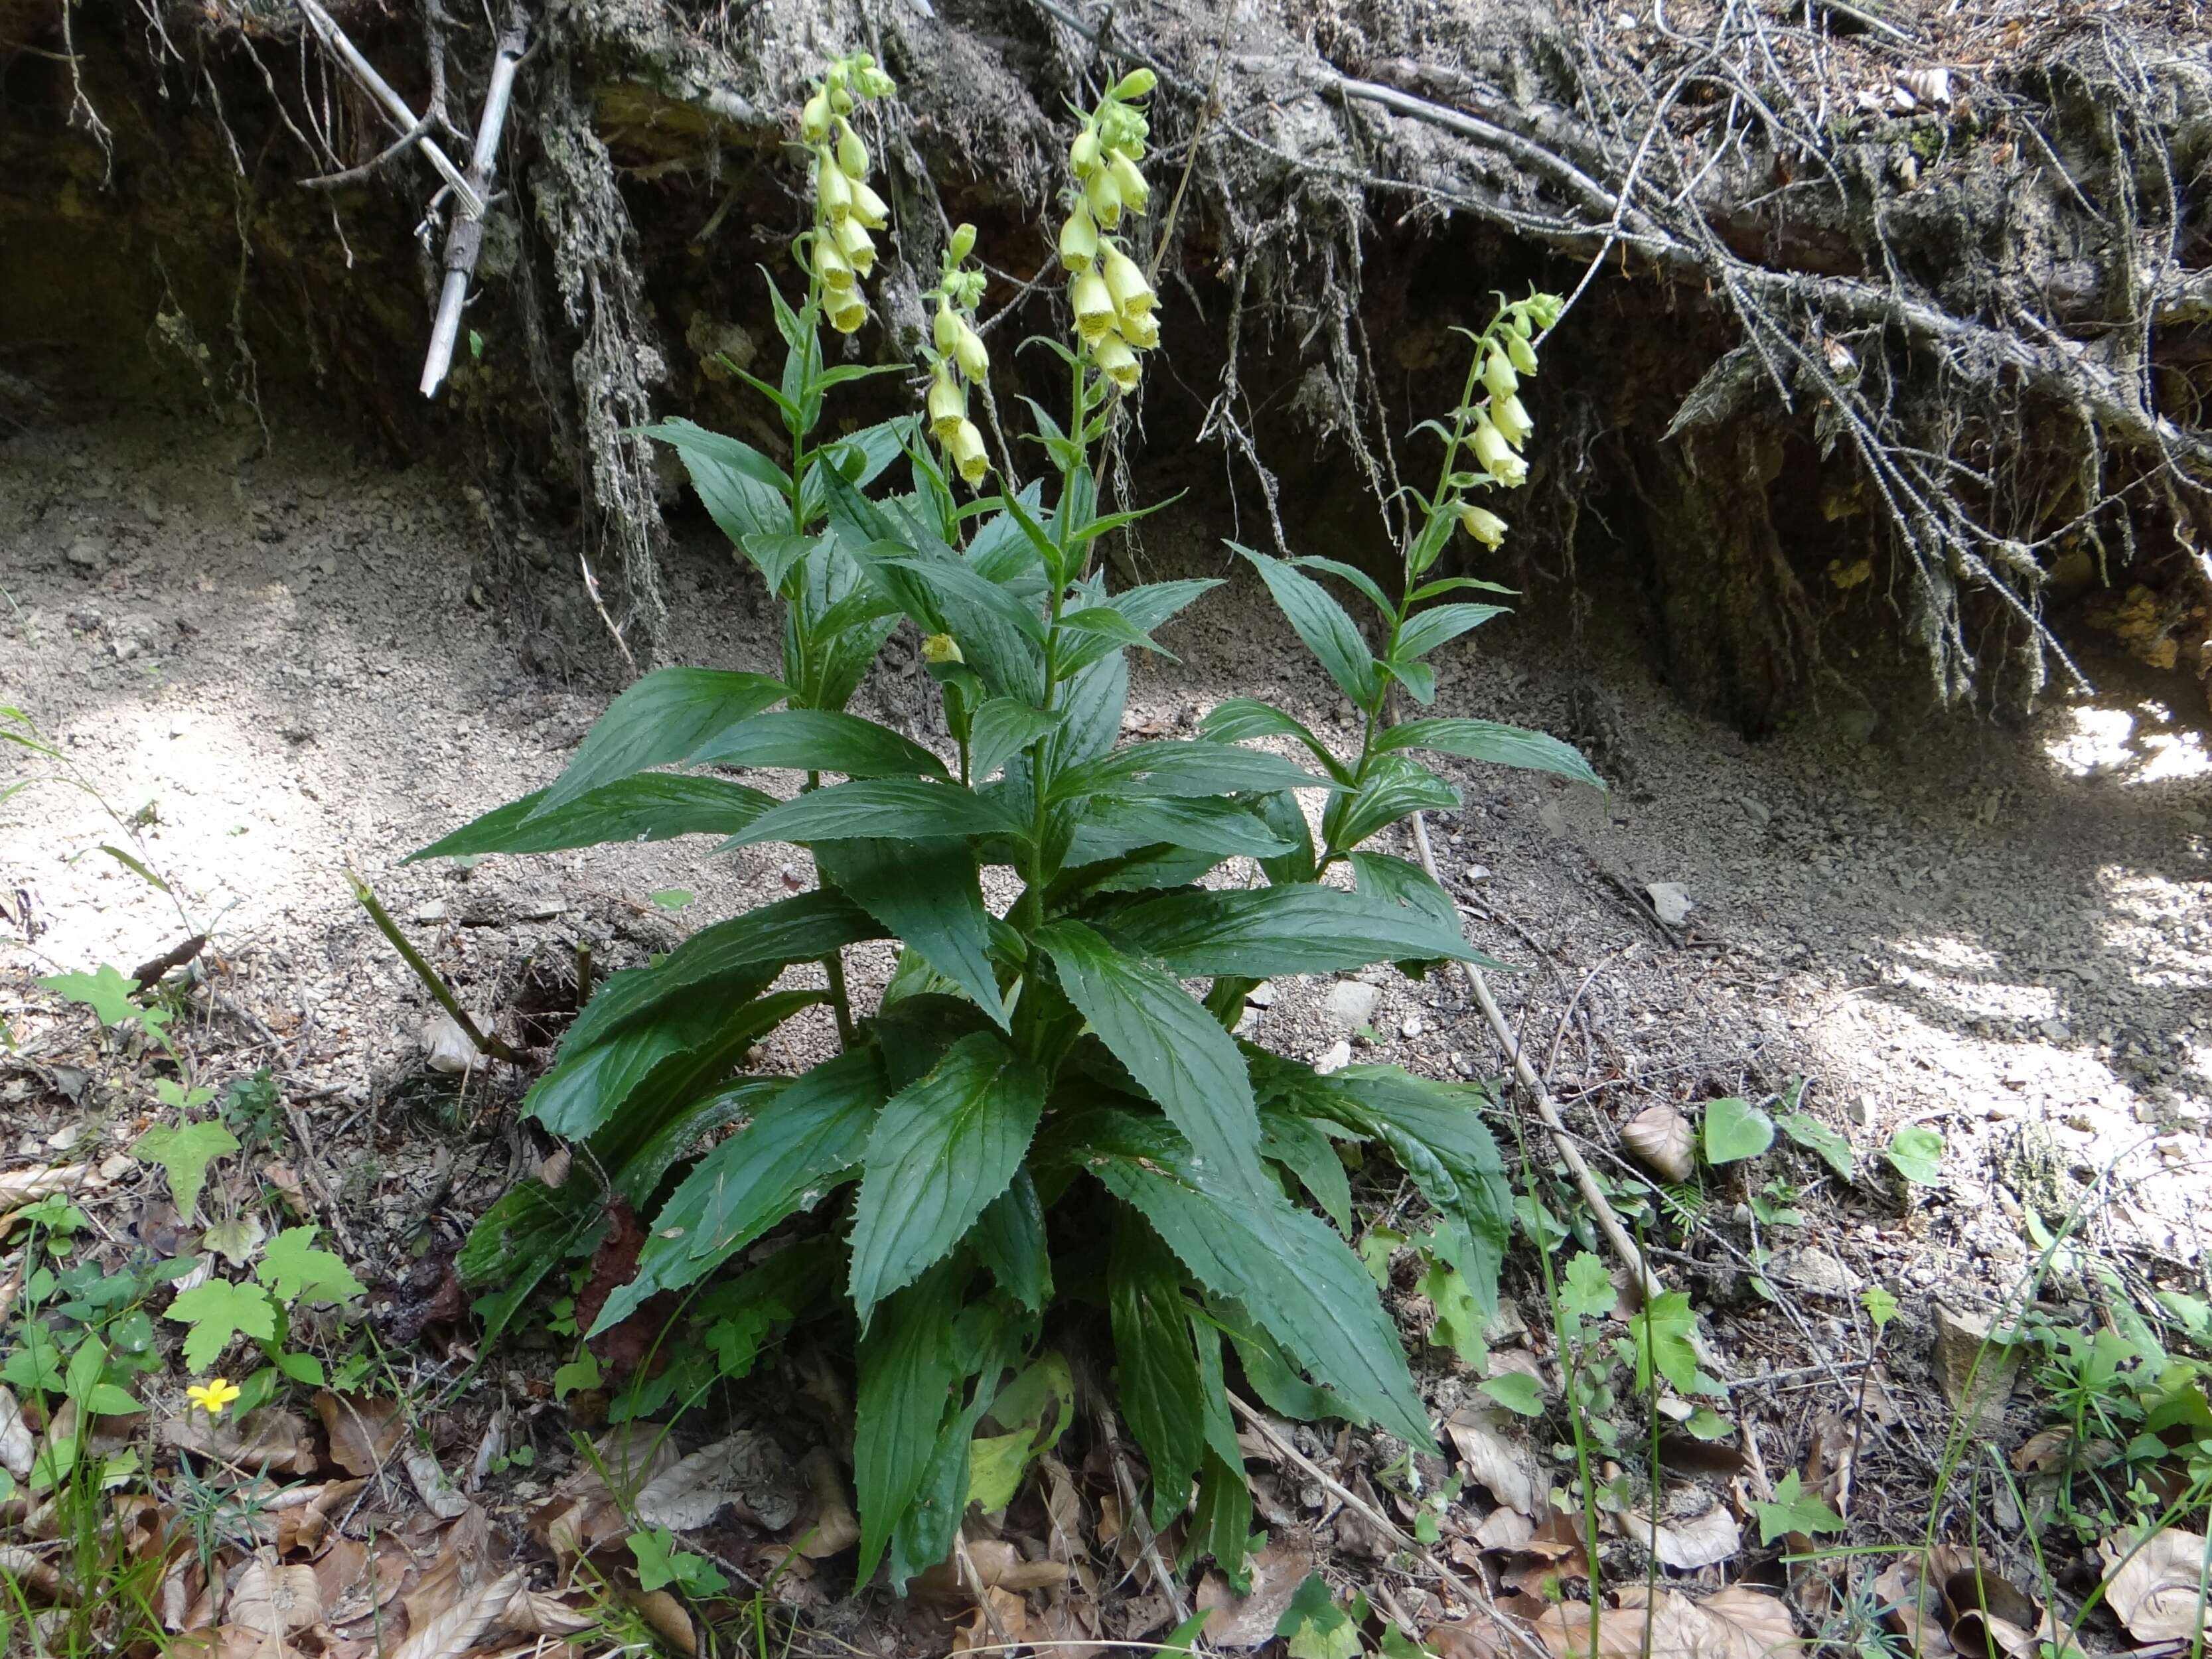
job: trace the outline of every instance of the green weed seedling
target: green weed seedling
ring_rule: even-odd
[[[1057,240],[1073,331],[1029,343],[1066,387],[1059,410],[1024,399],[1047,478],[1019,486],[994,470],[969,399],[993,369],[974,311],[985,285],[969,226],[951,234],[933,292],[923,413],[832,435],[826,403],[847,382],[896,368],[828,362],[822,330],[859,331],[884,209],[853,114],[895,89],[869,58],[835,64],[801,116],[815,206],[795,248],[806,284],[795,306],[769,283],[786,360],[775,380],[725,365],[770,405],[786,435],[781,456],[677,419],[650,429],[680,456],[702,501],[783,608],[778,672],[664,668],[617,697],[557,780],[413,855],[477,856],[708,833],[726,853],[782,842],[811,854],[814,888],[702,928],[660,961],[605,981],[526,1102],[544,1129],[580,1144],[600,1182],[523,1182],[484,1216],[460,1259],[495,1337],[550,1272],[598,1242],[609,1190],[649,1219],[635,1276],[597,1316],[601,1333],[664,1292],[729,1284],[721,1318],[620,1407],[632,1417],[680,1406],[749,1357],[770,1323],[833,1316],[849,1335],[857,1375],[854,1455],[863,1580],[887,1560],[895,1587],[946,1557],[969,1502],[1004,1490],[1005,1437],[1034,1433],[1006,1395],[1049,1356],[1072,1299],[1103,1306],[1118,1410],[1149,1461],[1156,1523],[1193,1510],[1184,1547],[1242,1583],[1253,1511],[1224,1380],[1224,1340],[1266,1405],[1292,1416],[1349,1418],[1426,1449],[1434,1443],[1395,1330],[1350,1243],[1340,1147],[1364,1146],[1401,1166],[1435,1212],[1435,1252],[1464,1288],[1467,1328],[1491,1310],[1511,1210],[1502,1162],[1480,1117],[1488,1091],[1370,1064],[1325,1076],[1234,1038],[1248,992],[1267,976],[1476,961],[1449,896],[1376,841],[1413,812],[1459,800],[1423,754],[1533,769],[1597,784],[1582,757],[1550,737],[1473,718],[1391,719],[1395,695],[1432,704],[1437,652],[1498,615],[1495,583],[1433,570],[1458,532],[1495,547],[1507,527],[1482,501],[1524,481],[1530,420],[1517,392],[1561,303],[1547,295],[1500,302],[1468,339],[1470,365],[1455,406],[1421,429],[1442,451],[1433,488],[1408,491],[1395,592],[1343,560],[1237,550],[1355,710],[1361,744],[1345,756],[1281,709],[1243,696],[1222,703],[1190,738],[1121,743],[1131,656],[1218,582],[1192,579],[1109,588],[1100,546],[1148,509],[1108,504],[1102,459],[1159,340],[1158,300],[1125,239],[1147,209],[1147,70],[1126,76],[1079,121]],[[939,695],[947,754],[846,709],[887,638],[909,627]],[[836,1027],[838,1053],[798,1078],[738,1074],[763,1036],[816,1008]],[[847,953],[881,940],[896,947],[896,970],[872,1001],[854,988]],[[1235,858],[1255,861],[1264,885],[1204,885]],[[781,775],[777,794],[702,766]],[[1015,894],[1002,911],[984,903],[984,872]],[[1323,583],[1342,583],[1368,614],[1364,629]]]

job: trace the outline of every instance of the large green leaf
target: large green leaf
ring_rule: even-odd
[[[750,1044],[798,1012],[823,1000],[819,991],[793,991],[748,999],[696,998],[684,1009],[631,1024],[562,1060],[526,1095],[525,1110],[555,1134],[581,1139],[626,1111],[654,1127],[733,1069]],[[769,968],[753,980],[761,987],[778,970]]]
[[[456,1258],[455,1265],[464,1284],[486,1289],[474,1304],[486,1344],[494,1342],[546,1275],[567,1258],[591,1249],[605,1225],[605,1206],[595,1184],[580,1179],[553,1190],[535,1179],[526,1179],[509,1189],[479,1218]]]
[[[899,1519],[891,1540],[888,1577],[896,1593],[902,1593],[910,1578],[941,1564],[950,1556],[968,1505],[974,1434],[979,1421],[994,1405],[1004,1372],[1019,1363],[1030,1322],[1012,1317],[1004,1304],[993,1300],[964,1308],[954,1328],[954,1356],[960,1372],[949,1401],[954,1409],[941,1431],[911,1505]]]
[[[543,816],[615,781],[652,768],[686,763],[724,732],[787,696],[784,684],[760,674],[690,667],[670,667],[650,673],[622,693],[588,733],[568,768],[542,797],[534,814]]]
[[[1401,754],[1386,754],[1372,758],[1367,779],[1356,793],[1331,799],[1324,817],[1324,830],[1333,848],[1346,852],[1414,811],[1448,811],[1460,805],[1457,792],[1440,776]]]
[[[1281,975],[1347,971],[1380,961],[1453,957],[1478,963],[1487,959],[1467,945],[1457,927],[1446,931],[1422,914],[1379,896],[1314,884],[1293,884],[1238,890],[1194,890],[1168,894],[1120,912],[1107,924],[1113,937],[1132,952],[1152,959],[1179,977],[1234,975],[1259,979]]]
[[[872,1577],[896,1523],[916,1497],[936,1450],[951,1395],[964,1371],[957,1349],[955,1325],[968,1273],[956,1261],[946,1261],[888,1299],[858,1343],[853,1475],[862,1528],[856,1582],[865,1583]]]
[[[1269,828],[1249,809],[1231,800],[1164,798],[1132,799],[1104,795],[1093,797],[1080,808],[1067,862],[1078,866],[1121,856],[1141,848],[1165,844],[1192,852],[1269,857],[1291,852],[1294,843]]]
[[[969,777],[976,784],[986,781],[1022,750],[1058,730],[1066,718],[1063,711],[1044,712],[1008,697],[994,697],[986,702],[975,714],[970,730]]]
[[[1579,752],[1555,738],[1512,726],[1471,719],[1438,717],[1408,721],[1387,728],[1378,735],[1376,747],[1381,750],[1425,750],[1477,761],[1549,772],[1603,789],[1604,782]]]
[[[860,1161],[885,1091],[872,1055],[859,1051],[829,1060],[757,1104],[749,1122],[701,1159],[656,1215],[632,1281],[614,1292],[594,1329],[611,1328],[658,1291],[693,1284],[793,1213],[810,1208],[847,1177]]]
[[[1233,1040],[1166,970],[1122,954],[1093,929],[1079,922],[1063,920],[1038,931],[1034,942],[1051,957],[1064,991],[1107,1048],[1184,1134],[1212,1181],[1227,1191],[1278,1192],[1256,1153],[1261,1133],[1246,1068]]]
[[[1027,1167],[1018,1168],[1008,1188],[988,1205],[969,1237],[977,1254],[991,1271],[1001,1289],[1032,1314],[1042,1314],[1051,1297],[1053,1282],[1050,1258],[1040,1195]]]
[[[691,1003],[705,994],[728,1001],[745,985],[763,988],[785,964],[817,959],[843,946],[884,936],[884,927],[863,908],[834,890],[816,890],[772,903],[699,930],[656,965],[617,972],[593,995],[564,1036],[561,1051],[564,1060],[641,1017],[678,1002]]]
[[[849,1291],[863,1330],[878,1303],[945,1255],[1012,1181],[1041,1119],[1047,1079],[1037,1066],[1015,1055],[994,1035],[975,1033],[953,1045],[931,1073],[899,1092],[884,1107],[870,1140],[854,1214]]]
[[[1183,1510],[1205,1451],[1204,1402],[1183,1292],[1182,1271],[1174,1256],[1139,1215],[1125,1208],[1117,1214],[1107,1277],[1108,1300],[1115,1344],[1116,1395],[1121,1409],[1150,1467],[1152,1487],[1151,1510],[1154,1528],[1164,1528]]]
[[[1164,1122],[1115,1111],[1095,1110],[1083,1114],[1054,1140],[1119,1198],[1138,1208],[1196,1279],[1212,1291],[1237,1300],[1313,1377],[1355,1411],[1423,1449],[1434,1444],[1395,1325],[1381,1307],[1372,1279],[1349,1246],[1321,1218],[1291,1206],[1272,1182],[1260,1189],[1224,1189],[1206,1161]]]
[[[1341,1232],[1350,1234],[1352,1224],[1352,1198],[1346,1170],[1328,1135],[1311,1119],[1270,1105],[1259,1109],[1263,1136],[1261,1155],[1291,1170]]]
[[[1029,829],[994,799],[957,785],[908,777],[863,778],[810,792],[765,812],[743,832],[722,845],[725,849],[778,840],[799,844],[855,838],[912,840],[975,836],[1004,836],[1026,841]]]
[[[733,544],[744,548],[748,539],[760,533],[791,530],[790,477],[765,455],[750,446],[678,418],[644,428],[644,434],[676,447],[704,505]]]
[[[878,723],[842,712],[823,709],[787,709],[759,714],[725,731],[696,750],[692,759],[699,763],[842,773],[850,776],[947,775],[944,763],[928,750]]]
[[[764,1103],[787,1085],[789,1079],[776,1075],[744,1079],[689,1102],[653,1124],[640,1115],[617,1118],[594,1134],[587,1144],[589,1156],[607,1175],[613,1189],[641,1212],[648,1208],[669,1170],[694,1149],[712,1132],[755,1114]]]
[[[1287,736],[1304,744],[1339,781],[1349,781],[1349,772],[1317,735],[1295,718],[1267,703],[1249,697],[1234,697],[1219,703],[1200,722],[1198,729],[1200,738],[1224,743],[1242,743],[1255,737]]]
[[[1394,660],[1403,664],[1415,661],[1467,631],[1508,611],[1506,607],[1487,605],[1461,603],[1438,605],[1418,612],[1401,627],[1393,653]]]
[[[1080,800],[1098,793],[1126,797],[1207,797],[1297,788],[1338,788],[1334,780],[1312,775],[1282,757],[1231,744],[1172,739],[1139,743],[1063,771],[1052,785],[1051,798],[1055,800]]]
[[[1346,696],[1364,710],[1373,704],[1379,685],[1372,651],[1353,621],[1324,587],[1285,562],[1232,542],[1228,544],[1255,565],[1287,620]]]
[[[1061,766],[1071,767],[1106,753],[1118,739],[1126,705],[1130,676],[1126,655],[1116,652],[1079,672],[1059,695],[1067,719],[1055,745]]]
[[[1359,1136],[1381,1140],[1434,1207],[1457,1224],[1468,1247],[1459,1265],[1485,1312],[1494,1310],[1498,1276],[1512,1228],[1512,1196],[1498,1147],[1479,1115],[1492,1102],[1488,1092],[1477,1085],[1448,1084],[1416,1078],[1393,1066],[1357,1066],[1322,1078],[1306,1066],[1246,1046],[1256,1095],[1268,1107],[1333,1123]]]
[[[879,920],[945,977],[960,988],[1003,1027],[1006,1023],[1005,1006],[988,951],[989,919],[983,902],[976,860],[965,842],[949,839],[904,841],[858,839],[836,842],[821,851],[824,878]]]
[[[538,791],[495,809],[441,839],[408,855],[404,863],[433,858],[506,854],[539,854],[607,843],[655,842],[692,834],[733,835],[775,803],[773,796],[727,779],[648,772],[601,786],[562,806],[537,816],[547,792]]]

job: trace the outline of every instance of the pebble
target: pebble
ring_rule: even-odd
[[[1328,1075],[1341,1070],[1351,1063],[1352,1054],[1349,1042],[1340,1039],[1328,1049],[1314,1064],[1314,1068],[1320,1075]]]
[[[1670,927],[1679,927],[1686,921],[1694,904],[1682,884],[1669,882],[1647,884],[1646,890],[1656,914],[1662,925]]]
[[[106,550],[100,542],[89,536],[79,536],[71,541],[65,552],[65,558],[71,566],[88,572],[100,570],[106,563]]]
[[[2039,1029],[2045,1040],[2054,1043],[2062,1043],[2071,1040],[2073,1034],[2071,1028],[2063,1020],[2051,1018],[2041,1021]]]
[[[1332,988],[1326,1000],[1326,1012],[1332,1019],[1343,1026],[1356,1029],[1371,1022],[1381,999],[1380,988],[1358,981],[1341,981]]]
[[[1463,872],[1463,878],[1468,884],[1475,884],[1488,878],[1492,872],[1487,866],[1479,864],[1468,865]]]
[[[1419,1016],[1410,1016],[1401,1023],[1400,1029],[1401,1036],[1409,1040],[1419,1037],[1425,1030],[1425,1024]]]

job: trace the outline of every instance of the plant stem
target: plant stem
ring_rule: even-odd
[[[500,1039],[483,1032],[438,975],[408,939],[368,884],[358,873],[349,869],[346,872],[356,899],[369,914],[371,919],[426,988],[479,1052],[489,1057],[510,1062],[519,1062],[520,1057]]]

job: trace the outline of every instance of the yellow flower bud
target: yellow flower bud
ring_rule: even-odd
[[[859,276],[865,277],[872,271],[876,258],[875,245],[868,232],[855,218],[848,218],[834,225],[831,233],[841,252]]]
[[[1094,343],[1104,337],[1114,327],[1115,314],[1110,293],[1101,274],[1093,266],[1078,274],[1071,288],[1071,300],[1079,332],[1084,339]]]
[[[973,223],[963,222],[953,229],[950,240],[948,256],[951,263],[956,266],[964,261],[975,249],[977,234],[976,229]]]
[[[1500,399],[1493,398],[1491,405],[1491,418],[1510,443],[1517,448],[1523,443],[1533,430],[1533,422],[1517,397],[1509,396]]]
[[[868,308],[858,288],[848,288],[842,290],[831,290],[825,301],[825,313],[833,328],[841,334],[848,336],[857,332],[868,318]]]
[[[866,147],[848,120],[841,117],[836,123],[837,131],[836,157],[838,167],[849,180],[863,180],[867,176],[869,159]]]
[[[1157,296],[1139,266],[1118,247],[1109,246],[1103,255],[1102,268],[1103,277],[1116,309],[1124,319],[1149,313]]]
[[[851,216],[869,230],[883,229],[888,221],[888,207],[866,181],[848,181]]]
[[[1483,382],[1494,398],[1503,399],[1512,397],[1517,390],[1517,377],[1514,368],[1503,350],[1494,347],[1486,354],[1483,369]]]
[[[967,417],[967,396],[941,364],[934,374],[927,396],[927,407],[931,433],[941,442],[950,444],[957,428]]]
[[[1060,257],[1064,268],[1071,271],[1079,271],[1088,267],[1097,256],[1098,246],[1097,229],[1087,204],[1079,200],[1061,228],[1059,239]]]
[[[1506,522],[1494,514],[1469,501],[1462,501],[1458,507],[1458,516],[1462,526],[1474,539],[1494,550],[1501,544],[1508,527]]]
[[[818,144],[827,137],[830,128],[830,116],[828,99],[825,93],[818,90],[805,101],[802,110],[800,131],[803,140],[811,144]]]
[[[1156,313],[1148,311],[1133,316],[1124,313],[1118,319],[1118,333],[1131,347],[1140,351],[1152,349],[1158,346],[1161,336]]]
[[[1117,188],[1121,200],[1130,210],[1140,213],[1144,211],[1149,198],[1150,187],[1134,162],[1123,152],[1116,150],[1109,158],[1109,170]]]
[[[957,349],[961,325],[960,319],[951,308],[949,300],[940,298],[939,305],[933,322],[933,342],[939,353],[950,355]]]
[[[1516,331],[1508,331],[1505,338],[1505,349],[1513,367],[1522,375],[1533,375],[1537,373],[1538,363],[1536,356],[1527,338]]]
[[[1122,211],[1123,196],[1114,174],[1109,169],[1101,168],[1090,174],[1085,185],[1085,199],[1090,213],[1098,226],[1110,231],[1118,225]]]
[[[831,111],[839,115],[848,115],[854,106],[854,99],[840,80],[830,88],[828,95]]]
[[[1111,96],[1117,100],[1129,101],[1146,96],[1157,86],[1157,76],[1150,68],[1140,68],[1129,72],[1114,87]]]
[[[957,664],[964,662],[964,656],[957,641],[948,634],[932,634],[925,636],[922,641],[922,654],[926,663],[934,665]]]
[[[853,266],[830,236],[817,234],[813,243],[813,266],[815,273],[829,289],[835,292],[852,289],[855,279]]]
[[[1094,344],[1092,350],[1094,360],[1102,372],[1123,392],[1133,392],[1139,384],[1140,370],[1137,357],[1128,343],[1117,335],[1109,335]]]
[[[833,223],[849,216],[853,209],[852,184],[838,167],[828,146],[824,145],[817,149],[817,187],[818,209],[823,218]]]
[[[1097,127],[1086,123],[1072,144],[1069,156],[1071,167],[1079,178],[1086,179],[1099,168],[1101,161],[1101,146]]]
[[[971,487],[980,484],[988,471],[988,462],[981,433],[972,421],[962,420],[955,430],[948,444],[949,453],[962,478]]]
[[[987,378],[989,371],[989,356],[982,339],[975,329],[963,324],[961,327],[954,354],[961,371],[969,381],[980,383]]]
[[[1527,465],[1512,450],[1496,426],[1486,418],[1478,428],[1474,439],[1474,447],[1477,459],[1492,478],[1510,488],[1517,487],[1526,480]]]

